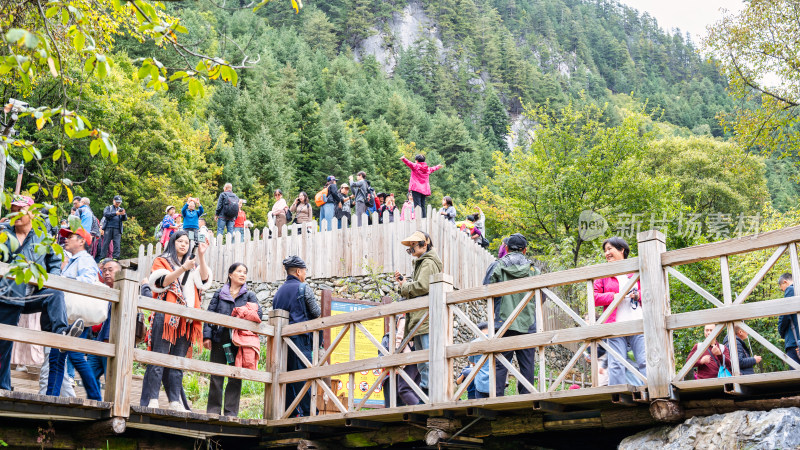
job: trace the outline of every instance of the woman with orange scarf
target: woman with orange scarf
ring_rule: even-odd
[[[181,230],[173,233],[164,252],[154,260],[149,281],[154,297],[164,301],[194,308],[201,308],[201,292],[209,287],[212,282],[211,271],[205,260],[205,254],[209,244],[205,242],[195,244],[189,240],[186,231]],[[180,357],[191,357],[192,344],[200,344],[202,337],[203,323],[185,318],[157,312],[152,315],[148,350]],[[152,365],[148,365],[144,377],[140,405],[152,408],[158,408],[158,395],[162,379],[171,410],[188,411],[189,406],[182,388],[183,370]],[[196,256],[190,258],[192,245],[197,245]]]

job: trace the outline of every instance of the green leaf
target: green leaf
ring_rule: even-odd
[[[78,32],[73,39],[73,45],[75,49],[75,50],[79,52],[83,50],[85,44],[85,40],[86,40],[85,36],[82,32]]]
[[[61,16],[61,22],[63,26],[66,26],[68,24],[69,20],[69,13],[67,9],[62,9]]]
[[[96,60],[96,56],[92,56],[88,58],[87,59],[84,65],[84,72],[89,73],[91,73],[94,67],[95,62]]]
[[[53,187],[52,192],[52,196],[54,199],[58,199],[62,190],[62,188],[61,184],[57,184]]]
[[[45,14],[46,18],[51,18],[57,14],[59,9],[60,9],[60,6],[56,5],[51,7],[47,9]]]
[[[30,33],[26,33],[24,41],[25,46],[29,49],[34,49],[38,46],[39,42],[39,37],[34,34]]]
[[[53,156],[52,157],[54,162],[61,158],[62,154],[62,150],[61,149],[57,149],[53,154]]]
[[[176,71],[169,79],[169,81],[173,81],[180,78],[180,79],[184,78],[188,76],[187,72],[183,71]]]
[[[150,71],[149,64],[150,63],[145,62],[139,69],[137,72],[137,77],[139,80],[143,80],[148,76]]]
[[[6,34],[6,40],[13,44],[20,40],[24,38],[27,32],[28,31],[21,29],[15,28],[9,30]]]
[[[91,156],[96,156],[100,150],[100,141],[96,139],[91,142],[90,147],[90,152]]]

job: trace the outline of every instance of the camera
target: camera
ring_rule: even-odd
[[[203,231],[199,230],[195,234],[195,240],[197,244],[204,242],[206,242],[207,238],[207,237]]]

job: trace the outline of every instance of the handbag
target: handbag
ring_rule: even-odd
[[[104,323],[108,317],[108,302],[79,294],[64,292],[64,300],[69,324],[79,319],[83,319],[85,326],[92,326]],[[102,286],[106,286],[98,281],[92,284]]]
[[[732,377],[732,375],[730,371],[726,368],[725,364],[725,360],[724,351],[722,353],[722,364],[719,369],[718,371],[717,378],[721,378]]]

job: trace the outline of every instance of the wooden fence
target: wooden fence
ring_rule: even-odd
[[[717,323],[714,333],[698,346],[700,356],[720,331],[738,321],[800,312],[800,296],[747,302],[748,297],[781,258],[788,258],[795,281],[800,279],[797,245],[800,240],[800,226],[749,237],[667,252],[663,235],[655,230],[638,234],[639,256],[619,261],[453,291],[453,277],[446,273],[433,275],[428,296],[289,325],[287,311],[270,311],[268,323],[256,323],[139,296],[136,273],[125,269],[119,274],[116,289],[92,286],[53,276],[45,286],[112,302],[110,343],[98,342],[0,324],[0,331],[5,339],[109,357],[105,396],[113,417],[126,418],[131,412],[130,397],[133,361],[265,383],[264,418],[260,425],[283,426],[314,422],[337,423],[380,418],[391,420],[400,414],[465,408],[514,409],[547,409],[552,402],[608,399],[626,403],[665,399],[652,404],[656,411],[680,392],[716,387],[732,393],[746,392],[749,386],[800,382],[800,370],[741,376],[734,340],[732,344],[733,376],[729,378],[683,381],[698,355],[677,370],[671,331]],[[135,349],[133,344],[137,308],[161,312],[233,328],[250,330],[267,338],[267,369],[262,372]],[[598,386],[597,346],[624,361],[603,341],[608,338],[643,334],[647,348],[646,377],[624,362],[643,385]],[[477,369],[486,363],[493,369],[500,363],[531,393],[499,398],[491,390],[489,399],[461,400],[461,395],[478,370],[461,385],[455,387],[453,369],[456,359],[478,355]],[[380,336],[372,336],[361,322],[386,317],[393,323],[396,316],[414,311],[425,311],[423,320],[429,323],[429,348],[406,353],[381,346]],[[591,288],[592,280],[626,274],[634,274],[620,291],[624,293],[639,280],[641,284],[643,319],[604,323],[625,297],[618,294],[603,314],[597,315]],[[748,284],[735,298],[730,287],[728,259],[731,255],[772,249],[776,249]],[[359,404],[353,400],[353,373],[376,370],[389,378],[390,409],[366,410],[362,407],[379,386],[380,378],[367,390]],[[315,397],[318,386],[335,403],[338,413],[319,415],[312,400],[310,416],[289,418],[297,399],[286,399],[287,383],[301,382]],[[700,286],[707,280],[690,280],[678,266],[718,258],[723,282],[722,300]],[[674,314],[670,312],[669,279],[683,283],[711,303],[714,308]],[[591,386],[569,392],[560,389],[586,348],[591,352]],[[317,349],[318,330],[340,329],[322,351],[315,351],[309,359],[297,349],[289,337],[312,332]],[[552,288],[566,285],[586,286],[586,319],[560,300]],[[503,326],[495,330],[492,303],[496,297],[516,293],[526,294]],[[536,305],[538,332],[505,337],[510,325],[531,301]],[[572,327],[546,331],[541,315],[544,299],[554,303],[575,322]],[[536,348],[536,376],[524,375],[503,355],[504,351]],[[487,301],[489,332],[486,337],[458,306],[463,303]],[[422,405],[396,406],[397,377],[402,377],[421,398]],[[427,362],[430,366],[427,393],[407,376],[402,366]],[[576,343],[578,349],[564,366],[547,360],[547,347]],[[339,403],[325,379],[337,375],[350,375],[348,401]],[[353,350],[356,333],[364,334],[382,356],[358,359]],[[800,367],[776,346],[745,325],[749,335],[796,370]],[[338,345],[350,345],[350,361],[330,365],[328,357]],[[455,318],[475,335],[474,342],[454,343]],[[293,351],[307,368],[287,372],[287,356]],[[416,334],[417,327],[404,337],[406,343]],[[491,387],[495,381],[495,370],[489,371]],[[388,342],[395,342],[391,328]]]
[[[410,275],[413,270],[412,259],[400,241],[417,230],[426,231],[431,237],[435,248],[444,263],[444,271],[453,275],[455,287],[461,289],[480,285],[487,267],[494,261],[494,257],[428,206],[426,218],[422,218],[421,209],[417,206],[414,220],[399,220],[401,214],[395,213],[395,222],[388,221],[388,213],[384,213],[383,224],[379,223],[377,213],[372,214],[372,225],[367,225],[367,218],[363,220],[364,226],[348,225],[345,218],[341,229],[337,229],[335,219],[333,231],[320,231],[314,223],[304,234],[302,226],[284,227],[279,238],[277,228],[254,229],[252,235],[248,228],[242,241],[236,235],[218,236],[211,236],[211,246],[208,251],[208,261],[216,280],[226,280],[228,267],[234,262],[243,262],[248,266],[250,280],[258,282],[272,282],[285,279],[285,271],[280,262],[289,255],[299,255],[309,266],[308,277],[313,278],[346,277],[399,271]],[[137,261],[139,279],[148,276],[154,259],[163,251],[160,244],[140,246]]]

